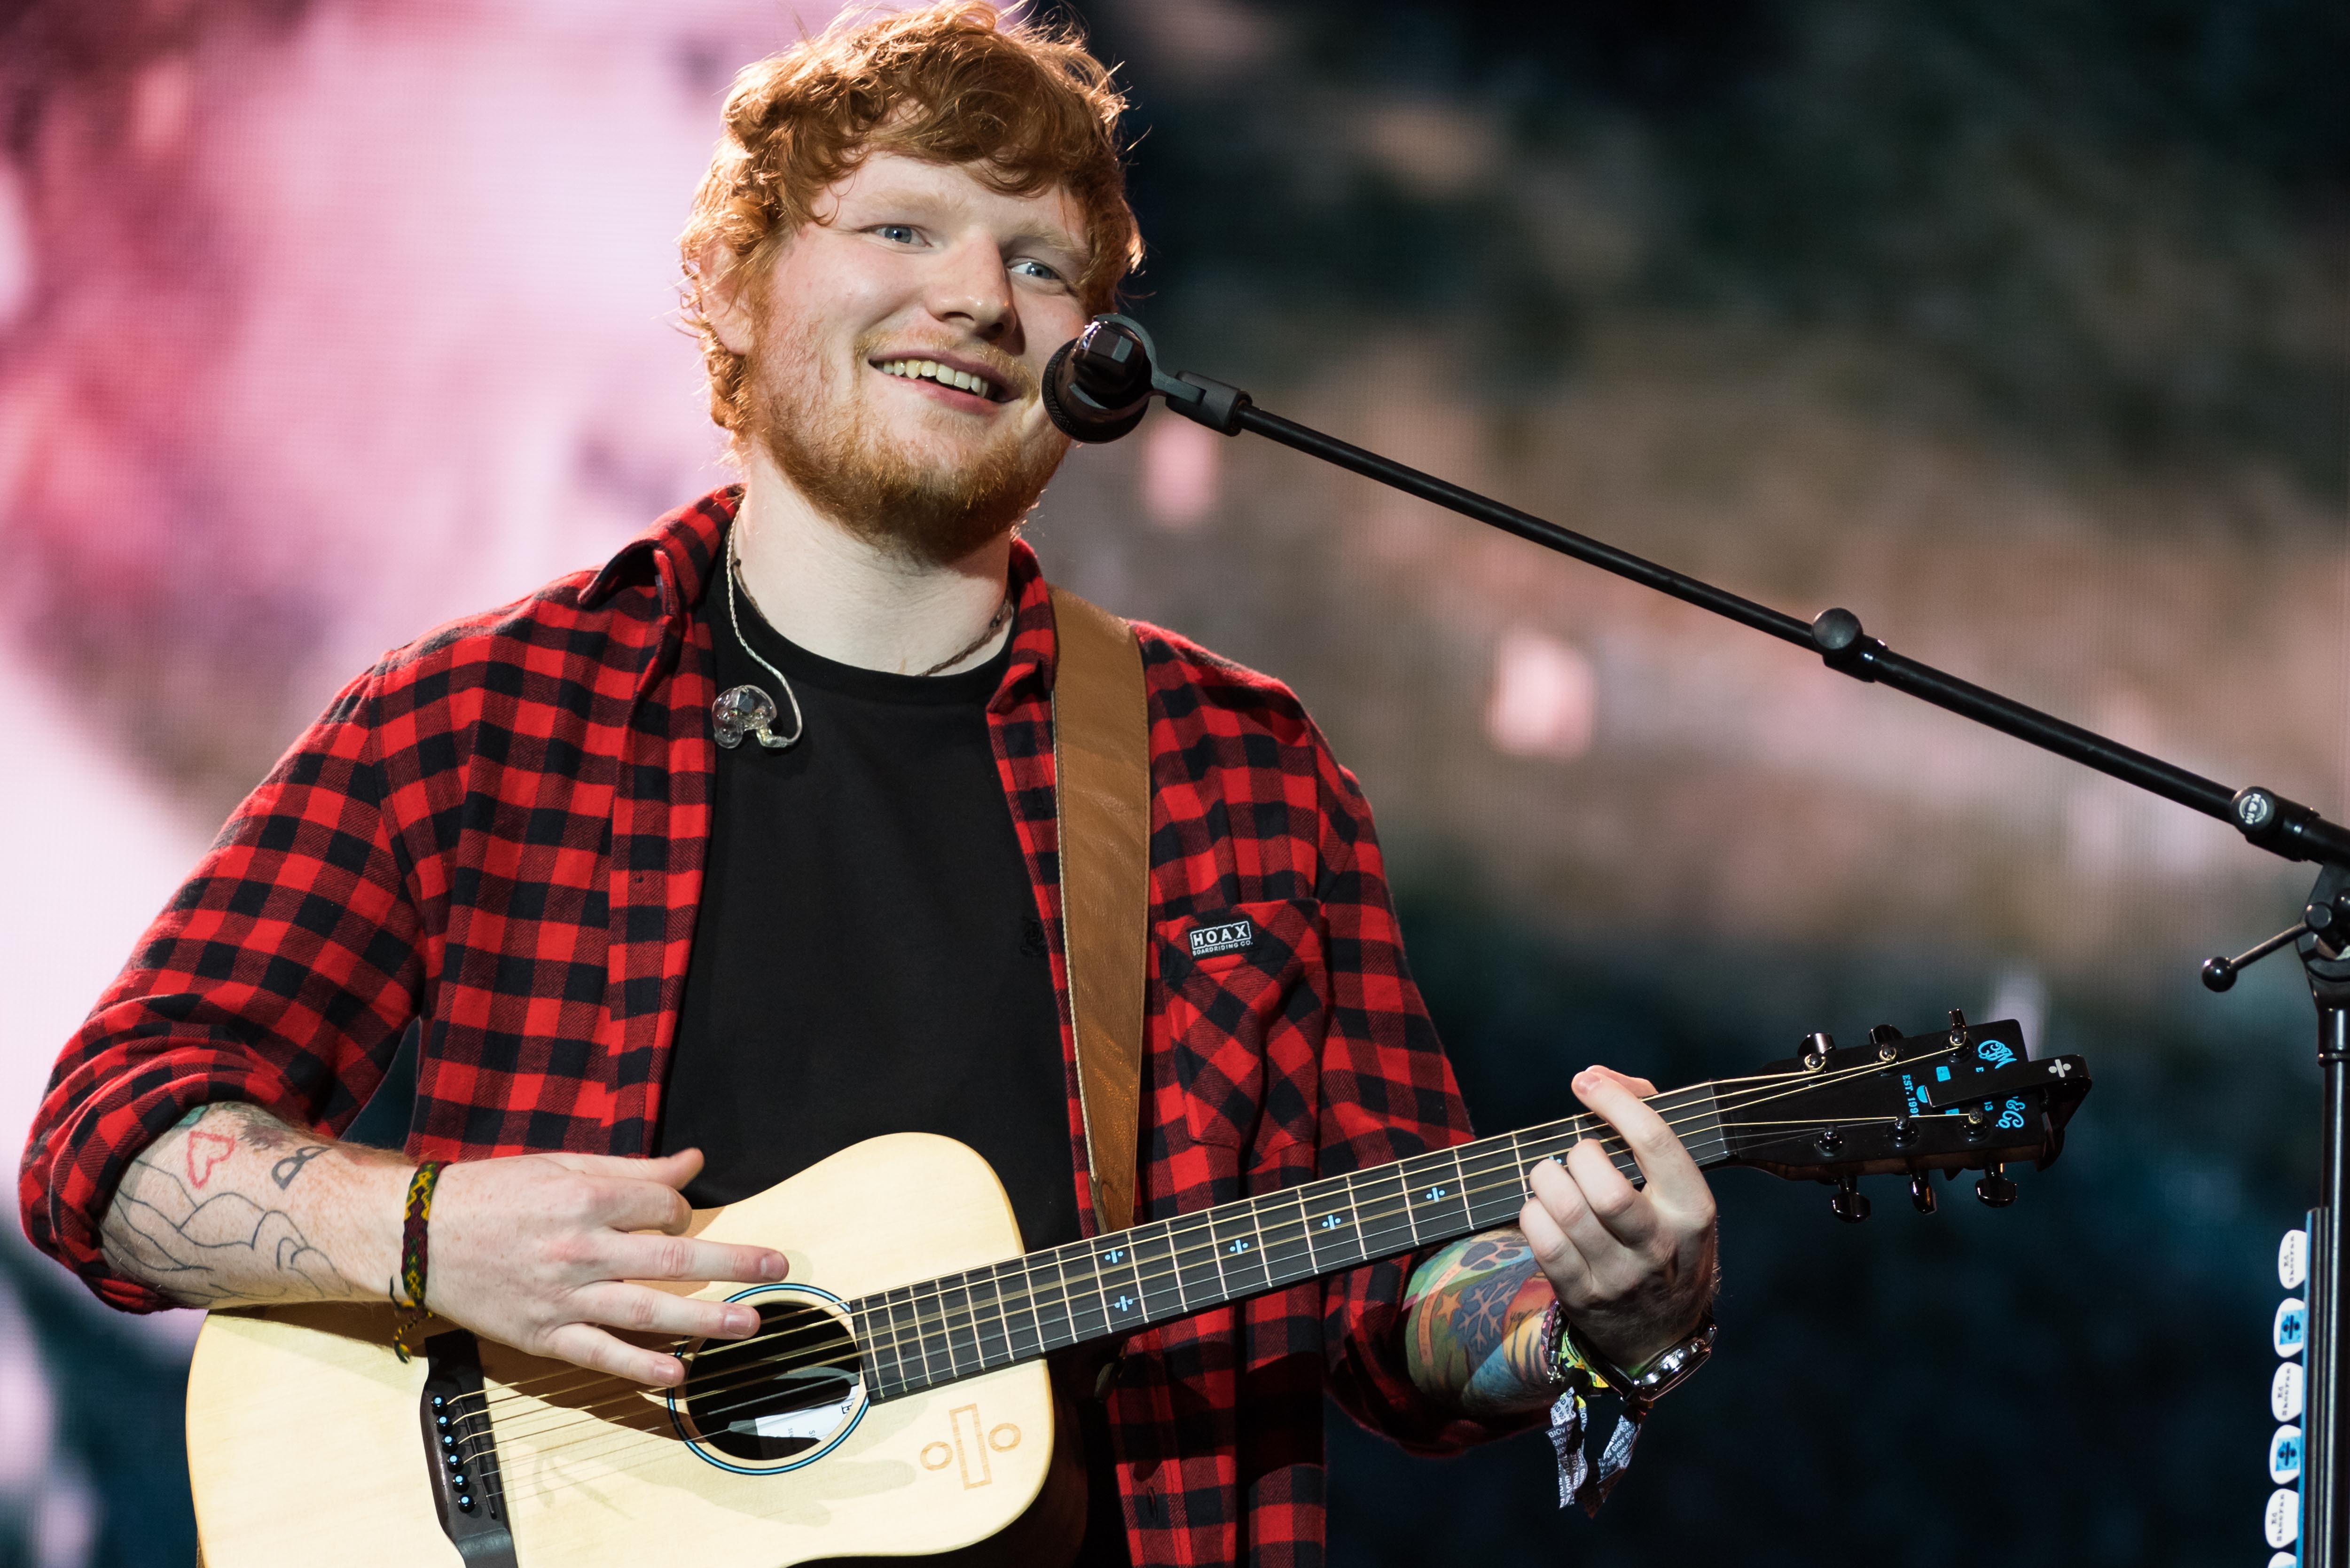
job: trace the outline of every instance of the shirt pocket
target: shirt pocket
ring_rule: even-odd
[[[1318,900],[1300,899],[1243,903],[1157,924],[1155,936],[1170,1064],[1183,1104],[1185,1127],[1194,1144],[1245,1150],[1263,1138],[1268,1146],[1294,1137],[1312,1142],[1313,1099],[1325,1009],[1322,925]]]

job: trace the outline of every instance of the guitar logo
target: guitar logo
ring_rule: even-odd
[[[922,1448],[919,1459],[925,1470],[941,1471],[957,1465],[964,1490],[993,1484],[988,1453],[1008,1451],[1022,1441],[1022,1431],[1014,1423],[1003,1422],[985,1429],[975,1403],[952,1407],[949,1412],[951,1442],[934,1441]]]

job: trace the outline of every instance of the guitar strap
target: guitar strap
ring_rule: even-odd
[[[1128,1228],[1133,1218],[1142,1074],[1149,922],[1150,783],[1147,698],[1139,641],[1128,623],[1058,587],[1050,588],[1058,649],[1053,691],[1061,899],[1078,1083],[1097,1233]]]

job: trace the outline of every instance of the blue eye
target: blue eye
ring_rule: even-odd
[[[1056,270],[1044,263],[1032,259],[1024,258],[1013,264],[1013,269],[1017,270],[1024,268],[1033,269],[1028,275],[1054,282],[1066,282]]]
[[[886,239],[903,244],[913,244],[918,237],[913,226],[903,224],[885,224],[877,226],[872,232]]]

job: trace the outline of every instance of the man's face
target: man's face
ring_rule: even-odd
[[[1028,512],[1070,444],[1049,422],[1037,392],[1046,361],[1087,319],[1075,288],[1086,259],[1082,213],[1062,189],[1022,196],[993,190],[967,169],[877,151],[820,197],[812,221],[785,243],[763,284],[716,323],[730,348],[750,350],[751,437],[809,502],[864,539],[928,564],[957,560],[1010,528]]]

